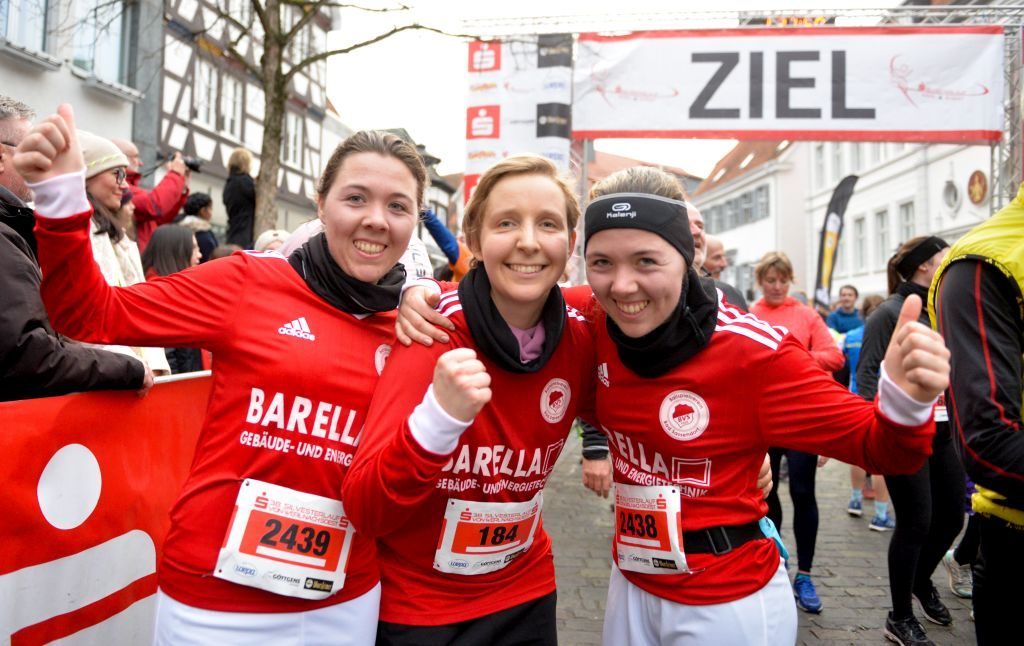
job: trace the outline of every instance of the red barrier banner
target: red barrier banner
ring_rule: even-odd
[[[169,511],[188,472],[210,391],[211,379],[206,372],[157,384],[144,399],[131,392],[109,391],[0,403],[0,482],[4,483],[0,536],[0,643],[37,644],[69,637],[68,644],[151,643],[156,583],[156,568],[169,522]]]

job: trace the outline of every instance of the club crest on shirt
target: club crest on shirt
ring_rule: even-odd
[[[380,375],[385,367],[386,361],[392,350],[391,346],[387,344],[382,344],[375,350],[374,363],[377,374]]]
[[[550,423],[558,423],[563,419],[568,409],[571,396],[570,386],[566,380],[555,378],[549,381],[542,391],[540,401],[540,411],[544,419]]]
[[[710,414],[706,403],[703,398],[692,392],[684,390],[679,390],[669,393],[662,402],[660,407],[659,416],[663,429],[670,437],[683,442],[692,440],[698,437],[706,430],[710,420]]]

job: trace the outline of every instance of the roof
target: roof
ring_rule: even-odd
[[[592,185],[617,171],[627,168],[638,166],[644,166],[658,168],[683,179],[689,179],[700,182],[700,177],[677,167],[654,163],[611,154],[595,150],[593,160],[588,163],[587,168],[589,185]]]
[[[692,195],[695,197],[724,185],[779,157],[789,148],[790,142],[786,140],[771,140],[769,141],[740,141],[734,148],[718,161],[709,176],[702,181]]]

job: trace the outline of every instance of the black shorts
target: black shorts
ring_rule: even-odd
[[[377,646],[557,646],[556,611],[556,591],[547,595],[502,611],[458,623],[438,626],[421,626],[383,622],[378,623]]]

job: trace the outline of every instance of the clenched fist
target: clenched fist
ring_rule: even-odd
[[[454,418],[464,422],[471,422],[492,396],[490,387],[491,379],[482,362],[478,359],[475,351],[468,348],[459,348],[444,353],[439,357],[435,369],[433,381],[434,396],[444,411]]]

